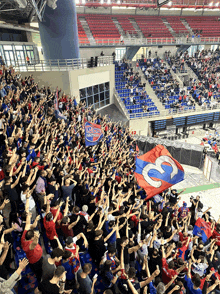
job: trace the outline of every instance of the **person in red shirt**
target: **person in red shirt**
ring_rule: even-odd
[[[165,253],[164,248],[164,243],[163,245],[164,240],[161,241],[162,257],[162,279],[164,284],[168,284],[176,274],[177,276],[186,266],[184,262],[184,265],[176,270],[174,269],[175,265],[173,260],[168,263],[167,262]]]
[[[33,225],[31,225],[31,213],[28,213],[26,219],[26,223],[25,228],[23,234],[21,238],[21,246],[24,251],[29,262],[30,267],[31,269],[35,274],[39,283],[41,280],[42,274],[43,252],[42,248],[39,243],[39,232],[33,230]]]
[[[77,246],[76,243],[78,239],[83,238],[84,242],[84,245],[87,249],[88,247],[88,242],[84,234],[82,233],[81,233],[76,236],[72,238],[71,236],[67,237],[66,241],[66,245],[65,250],[67,250],[71,252],[72,254],[72,259],[71,257],[70,262],[75,263],[76,267],[74,268],[74,272],[77,273],[78,269],[79,271],[80,265],[79,248],[78,244]]]
[[[51,247],[54,249],[58,247],[58,244],[56,239],[54,239],[54,237],[58,237],[56,230],[56,226],[55,224],[59,214],[61,206],[62,206],[63,202],[61,202],[54,218],[53,219],[53,215],[50,211],[50,203],[48,199],[47,204],[46,214],[43,220],[44,227],[46,231],[46,234],[48,238],[50,241]]]
[[[217,240],[215,244],[218,246],[220,246],[220,224],[217,224],[217,225],[212,235],[213,240],[214,239],[218,239]]]
[[[54,219],[55,219],[58,209],[59,211],[58,216],[57,216],[55,224],[56,224],[56,230],[58,234],[58,235],[62,235],[61,224],[61,220],[62,222],[63,217],[67,216],[68,213],[69,197],[67,197],[66,201],[65,210],[64,208],[64,213],[62,214],[59,209],[60,204],[60,200],[57,200],[54,204],[50,209],[51,214],[52,212],[53,218]]]

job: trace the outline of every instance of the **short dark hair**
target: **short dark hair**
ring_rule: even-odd
[[[53,219],[53,214],[50,212],[46,214],[46,221],[51,221],[52,217]]]
[[[120,245],[121,244],[128,240],[129,239],[125,236],[122,236],[121,239]]]
[[[85,273],[89,273],[91,271],[92,267],[93,266],[89,263],[85,263],[87,264],[84,264],[83,268],[83,272]]]
[[[65,272],[65,268],[62,266],[58,266],[55,271],[54,274],[54,276],[59,277]]]
[[[55,257],[59,257],[63,256],[64,253],[62,249],[58,248],[56,248],[52,251],[51,255],[51,258],[54,259]]]
[[[108,247],[108,253],[112,254],[116,252],[116,250],[113,246],[109,246],[111,247]]]
[[[175,266],[174,261],[170,261],[168,264],[168,268],[170,269],[174,269],[174,264]]]
[[[69,259],[71,257],[72,253],[72,252],[68,250],[64,250],[63,257],[64,260]]]
[[[196,288],[197,286],[197,288],[200,287],[201,283],[201,281],[199,277],[194,277],[192,280],[192,281]]]
[[[136,269],[134,267],[130,267],[128,273],[128,277],[130,278],[134,278],[136,274]]]
[[[25,239],[27,240],[31,240],[34,236],[34,230],[29,230],[26,232]]]

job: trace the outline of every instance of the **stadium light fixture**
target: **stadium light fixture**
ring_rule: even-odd
[[[107,3],[110,4],[111,4],[111,0],[108,0]]]
[[[172,1],[169,1],[168,4],[170,7],[172,5]]]
[[[218,1],[215,5],[217,8],[219,6],[219,2]]]
[[[77,3],[75,4],[79,4],[80,3],[79,0],[74,1]]]
[[[85,4],[85,0],[82,0],[82,4]]]
[[[104,0],[101,0],[100,3],[103,4],[104,2]]]
[[[212,6],[213,4],[213,2],[211,2],[210,1],[209,6]]]
[[[119,0],[117,0],[117,4],[121,4],[121,1]]]

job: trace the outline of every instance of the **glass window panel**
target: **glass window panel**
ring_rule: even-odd
[[[26,45],[25,48],[26,46],[26,50],[33,50],[33,46],[30,46]]]
[[[91,96],[87,98],[88,102],[88,105],[95,103],[93,101],[93,96]]]
[[[4,46],[4,50],[12,50],[12,46],[10,45],[4,45],[3,48]]]
[[[100,92],[103,92],[104,90],[104,84],[100,84],[99,86]]]
[[[109,82],[106,82],[105,85],[105,90],[108,90],[109,88]]]
[[[104,94],[104,92],[103,92],[101,93],[100,94],[100,101],[103,101],[105,97]]]
[[[82,103],[86,102],[86,98],[84,98],[80,100]]]
[[[95,103],[97,104],[94,104],[93,108],[96,109],[100,108],[99,107],[99,103]]]
[[[95,95],[94,96],[94,103],[100,102],[99,101],[99,95],[97,94]]]
[[[105,97],[108,98],[109,98],[109,91],[106,91],[105,93]]]
[[[90,96],[93,94],[92,87],[88,87],[87,90],[87,95]]]
[[[101,101],[100,103],[100,107],[104,107],[105,105],[105,101]]]
[[[15,49],[18,50],[23,50],[23,46],[21,46],[15,45]]]
[[[106,99],[105,103],[106,101],[106,105],[110,104],[110,100],[108,99]]]
[[[96,85],[93,87],[94,93],[95,94],[99,92],[99,88],[98,85]]]

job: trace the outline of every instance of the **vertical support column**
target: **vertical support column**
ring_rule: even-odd
[[[57,8],[53,9],[46,5],[43,21],[39,22],[39,26],[41,41],[45,58],[46,59],[68,59],[79,58],[79,48],[78,35],[77,20],[75,0],[57,0]]]

